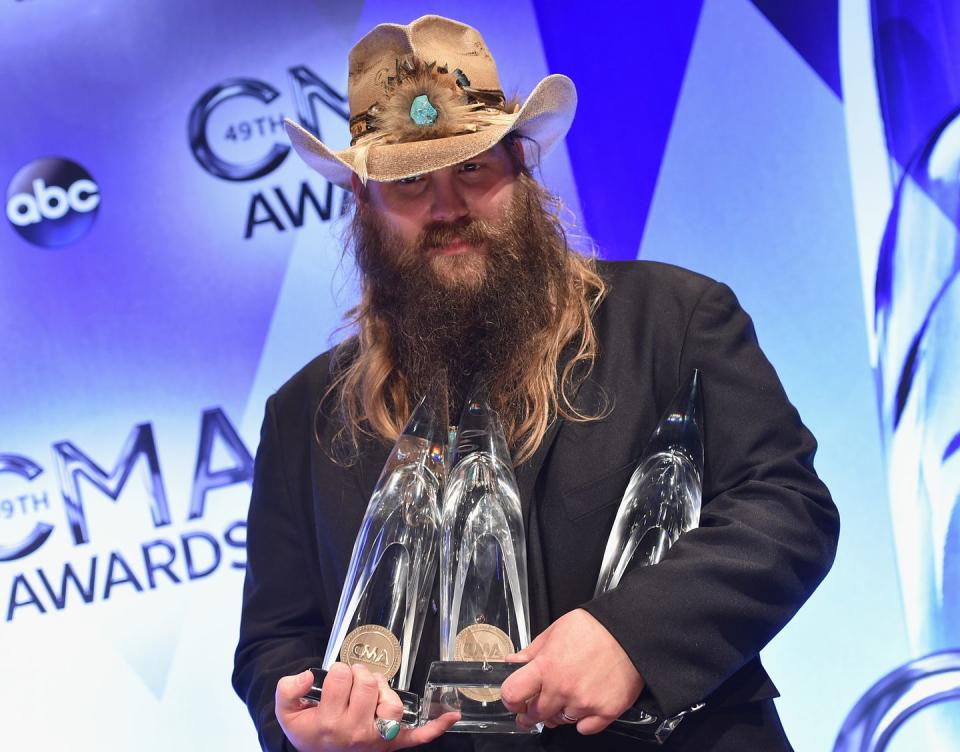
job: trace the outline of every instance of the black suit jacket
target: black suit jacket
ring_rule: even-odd
[[[647,683],[639,704],[669,716],[705,700],[708,707],[683,722],[666,747],[674,749],[788,749],[770,700],[778,694],[757,658],[760,649],[785,625],[824,576],[833,560],[838,532],[838,512],[812,467],[816,443],[787,399],[775,372],[757,345],[751,322],[728,287],[676,267],[649,262],[599,263],[611,290],[594,316],[601,347],[594,371],[577,392],[575,405],[590,412],[609,400],[609,416],[591,423],[554,421],[536,455],[516,469],[528,540],[529,587],[534,634],[574,607],[586,608],[620,642]],[[358,463],[348,468],[336,464],[324,452],[338,425],[317,407],[331,377],[329,352],[312,361],[269,399],[263,425],[248,520],[248,560],[240,638],[236,653],[234,686],[247,704],[266,750],[289,749],[273,713],[277,679],[321,662],[355,539],[368,500],[390,447],[372,442],[364,446]],[[648,437],[673,394],[695,367],[703,373],[706,465],[700,527],[683,535],[658,565],[629,572],[615,590],[592,598],[607,537],[624,489]],[[527,742],[547,749],[636,749],[637,744],[609,734],[583,738],[568,726]],[[429,661],[438,657],[438,626],[435,613],[429,613],[412,685],[421,688]],[[452,733],[430,746],[451,750],[470,747],[470,738]]]

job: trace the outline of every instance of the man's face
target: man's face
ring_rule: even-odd
[[[447,371],[453,410],[459,410],[459,391],[479,377],[487,379],[494,401],[506,394],[507,385],[521,384],[530,343],[545,336],[554,323],[555,301],[567,284],[569,251],[561,228],[547,208],[543,191],[528,174],[517,169],[507,146],[499,146],[467,162],[408,180],[356,186],[358,205],[348,236],[362,279],[368,320],[379,322],[374,331],[412,394],[421,396],[440,368]]]
[[[506,146],[501,143],[478,156],[454,166],[393,182],[369,182],[364,190],[354,176],[354,191],[360,206],[376,210],[384,227],[408,253],[418,254],[429,264],[439,281],[447,285],[477,286],[485,275],[487,249],[481,233],[471,232],[470,224],[478,220],[496,226],[502,220],[513,197],[518,174]]]

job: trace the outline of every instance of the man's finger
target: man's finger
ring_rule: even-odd
[[[529,727],[539,722],[557,718],[564,707],[563,699],[557,695],[541,692],[527,704],[526,709],[521,711],[517,719],[524,727]]]
[[[381,674],[376,674],[379,687],[379,695],[376,713],[376,717],[386,720],[401,720],[403,715],[403,704],[399,696],[389,685],[385,677]]]
[[[597,734],[607,728],[614,719],[596,715],[581,718],[576,725],[578,732],[582,735],[592,735]]]
[[[303,709],[300,699],[309,689],[312,683],[313,673],[308,670],[296,675],[284,676],[278,682],[275,697],[277,711],[290,712],[296,712]]]
[[[345,723],[361,729],[368,724],[372,728],[379,699],[379,686],[376,677],[371,671],[361,664],[356,664],[352,666],[353,676],[353,684],[350,694],[349,703],[345,717]]]
[[[461,716],[459,712],[448,712],[420,727],[412,729],[402,727],[400,733],[394,743],[390,748],[394,750],[428,743],[442,735],[459,720]]]
[[[353,675],[349,667],[341,662],[335,662],[331,666],[323,683],[320,702],[319,706],[325,715],[336,717],[343,715],[347,710],[353,682]]]
[[[505,662],[527,662],[533,659],[541,649],[551,628],[549,628],[538,635],[528,646],[517,652],[506,656]]]
[[[526,702],[541,692],[542,679],[537,661],[533,660],[517,670],[506,679],[501,688],[501,697],[504,705],[513,712],[517,713],[526,710]]]

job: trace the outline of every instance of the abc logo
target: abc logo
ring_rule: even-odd
[[[19,170],[8,187],[6,199],[6,215],[16,231],[29,242],[43,247],[59,247],[75,242],[86,234],[94,223],[100,202],[99,188],[87,171],[75,162],[60,158],[45,158],[30,163]]]

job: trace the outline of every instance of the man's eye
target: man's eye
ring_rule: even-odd
[[[469,162],[463,163],[460,167],[461,172],[473,172],[479,170],[481,166],[480,162]]]
[[[422,176],[416,175],[397,180],[396,183],[403,185],[408,185],[413,184],[422,180]]]

